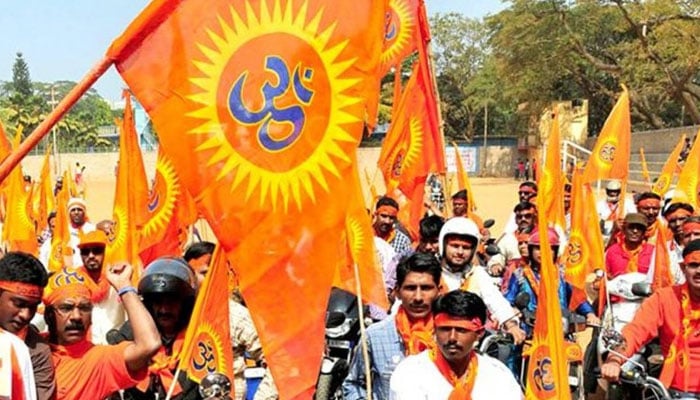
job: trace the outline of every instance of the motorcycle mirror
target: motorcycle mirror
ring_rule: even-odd
[[[500,249],[496,245],[492,244],[488,244],[485,249],[486,254],[490,256],[494,256],[499,254],[500,253]]]
[[[488,219],[484,221],[483,222],[483,227],[487,229],[490,228],[495,225],[495,220],[493,219]]]
[[[632,284],[631,291],[634,295],[642,297],[649,297],[652,293],[652,291],[651,284],[647,282],[637,282]]]
[[[521,310],[526,309],[530,302],[531,298],[529,294],[524,292],[520,292],[516,297],[515,302],[514,302],[517,309]]]
[[[231,382],[227,376],[218,372],[214,372],[206,375],[201,381],[198,387],[200,396],[205,400],[230,400],[231,388]]]

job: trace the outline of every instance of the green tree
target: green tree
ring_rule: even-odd
[[[29,69],[27,64],[23,57],[22,53],[18,51],[13,67],[12,91],[17,94],[27,98],[33,95],[32,83],[30,77]]]

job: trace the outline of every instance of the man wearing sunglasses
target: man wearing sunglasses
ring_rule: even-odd
[[[106,247],[108,239],[105,233],[100,230],[95,230],[81,236],[78,248],[83,265],[77,269],[85,279],[85,284],[91,292],[91,298],[93,305],[91,335],[92,342],[96,344],[107,344],[106,333],[110,330],[122,325],[125,320],[125,313],[122,305],[119,301],[117,292],[111,287],[105,276],[105,272],[103,267]]]
[[[531,181],[527,181],[520,184],[518,190],[518,203],[529,203],[536,204],[536,197],[538,192],[538,188],[536,183]],[[502,236],[506,234],[516,232],[518,228],[518,221],[516,221],[516,216],[514,212],[510,216],[504,228]]]

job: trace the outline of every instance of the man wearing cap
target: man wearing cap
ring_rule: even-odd
[[[619,275],[634,272],[646,274],[650,268],[652,256],[654,252],[654,246],[645,241],[645,233],[647,229],[647,219],[644,215],[637,213],[631,213],[626,215],[623,221],[621,235],[616,235],[614,243],[605,251],[605,261],[607,273],[609,278],[613,278]]]
[[[389,243],[394,249],[397,255],[403,255],[411,251],[411,241],[409,237],[395,227],[399,206],[395,200],[387,196],[383,196],[377,201],[375,209],[373,225],[375,236],[379,237]]]
[[[660,378],[663,385],[669,389],[672,398],[681,399],[700,398],[700,380],[696,378],[700,372],[700,340],[698,334],[698,319],[700,319],[700,240],[693,240],[683,249],[683,261],[681,265],[687,282],[681,285],[661,288],[642,303],[633,320],[622,329],[624,344],[617,350],[627,357],[637,352],[641,347],[654,338],[658,337],[664,357],[664,363]],[[607,358],[607,362],[601,366],[601,376],[611,381],[618,381],[624,360],[611,352]]]
[[[604,236],[609,237],[613,231],[615,223],[625,215],[636,211],[635,205],[631,200],[626,198],[621,203],[621,194],[622,186],[620,180],[609,180],[605,188],[606,198],[598,201],[596,207],[601,226],[601,229]]]
[[[19,252],[8,252],[4,257],[0,258],[0,329],[15,335],[22,339],[28,348],[33,370],[33,380],[35,384],[38,400],[53,399],[55,388],[54,368],[51,359],[51,352],[47,341],[41,337],[37,329],[30,324],[42,299],[42,294],[48,280],[46,271],[39,261],[30,254]]]
[[[663,216],[667,223],[668,227],[672,234],[672,237],[668,239],[666,244],[668,250],[670,265],[669,265],[674,284],[680,284],[684,283],[684,275],[679,265],[682,261],[683,241],[683,223],[693,214],[694,210],[693,206],[687,203],[678,202],[667,205],[663,211]]]
[[[103,266],[108,238],[102,230],[95,230],[83,235],[78,246],[83,266],[77,268],[85,278],[85,284],[91,292],[91,300],[93,304],[91,333],[91,339],[94,344],[107,344],[106,335],[108,331],[121,325],[125,320],[125,314],[122,305],[119,301],[117,293],[111,286],[106,278]]]
[[[71,239],[71,246],[74,250],[73,259],[73,266],[76,267],[82,265],[82,259],[79,250],[78,245],[80,242],[80,235],[94,231],[96,228],[94,224],[88,222],[86,212],[86,202],[81,198],[76,198],[69,199],[67,206],[69,217],[69,228]]]
[[[415,399],[442,400],[450,398],[461,399],[493,399],[518,400],[523,398],[521,389],[511,372],[500,361],[485,355],[478,354],[475,348],[479,338],[483,335],[486,318],[486,306],[480,297],[470,292],[455,290],[435,300],[433,308],[435,336],[437,347],[406,358],[396,368],[390,380],[391,398],[397,400]]]
[[[76,271],[62,270],[51,277],[44,298],[46,308],[44,317],[49,328],[49,337],[56,374],[57,398],[70,400],[101,399],[115,391],[132,386],[146,377],[151,357],[157,352],[161,344],[160,337],[154,321],[138,297],[136,289],[131,286],[132,267],[128,265],[109,266],[104,276],[118,293],[133,327],[134,340],[123,342],[117,345],[96,345],[90,342],[87,337],[91,322],[92,309],[91,294],[85,283],[85,277]]]

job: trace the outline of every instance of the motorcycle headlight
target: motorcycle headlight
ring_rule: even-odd
[[[345,319],[342,324],[332,327],[326,327],[325,332],[326,336],[333,338],[338,338],[343,336],[347,334],[351,330],[352,326],[352,321],[349,319]]]

